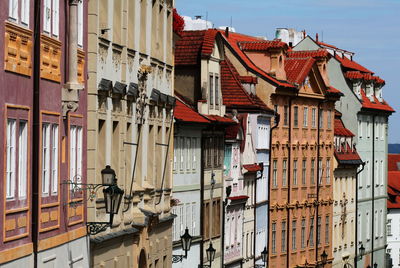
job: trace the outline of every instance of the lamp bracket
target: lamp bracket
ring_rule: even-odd
[[[90,235],[95,235],[106,230],[107,228],[107,227],[111,226],[110,222],[88,222],[86,223],[87,233]]]
[[[64,180],[61,184],[71,185],[70,186],[70,188],[73,194],[76,193],[78,193],[84,191],[88,191],[88,200],[92,201],[96,198],[98,189],[104,185],[100,184],[95,184],[81,183],[76,181],[68,180]]]
[[[185,255],[172,255],[172,263],[178,263],[183,261],[183,258],[185,258]]]

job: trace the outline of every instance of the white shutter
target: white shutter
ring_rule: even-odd
[[[83,47],[83,18],[84,20],[83,11],[83,1],[79,1],[81,2],[78,2],[78,18],[77,16],[78,24],[78,45],[82,47]]]
[[[21,0],[21,22],[26,25],[29,26],[29,22],[30,8],[30,0]]]
[[[51,0],[44,0],[43,13],[43,31],[47,33],[50,33],[51,26]]]
[[[9,0],[9,17],[17,21],[18,19],[18,0]]]
[[[75,126],[71,126],[70,131],[70,179],[72,182],[76,182],[76,176],[75,178],[76,172],[76,128]]]
[[[58,124],[57,126],[56,124],[52,126],[52,156],[51,160],[52,180],[52,192],[53,194],[57,194],[58,190],[58,173],[59,155],[59,151],[58,147],[59,145],[59,141],[58,136],[59,138]]]
[[[15,192],[15,157],[16,159],[15,152],[15,130],[16,120],[10,119],[8,120],[7,129],[7,167],[6,171],[7,175],[6,188],[6,195],[7,199],[12,198],[14,198]]]
[[[53,0],[52,11],[52,33],[54,36],[58,36],[59,34],[59,1],[61,0]]]
[[[82,127],[77,127],[77,134],[76,132],[77,138],[77,149],[76,147],[77,152],[77,156],[76,163],[77,161],[76,168],[77,178],[77,182],[81,183],[82,175]]]
[[[49,190],[50,168],[50,125],[48,124],[43,124],[42,131],[43,138],[42,139],[42,189],[42,193],[46,195],[47,195]]]
[[[19,126],[19,163],[18,167],[19,179],[18,184],[19,182],[18,190],[19,188],[19,198],[21,199],[26,198],[27,194],[27,161],[27,122],[25,121],[20,121]]]

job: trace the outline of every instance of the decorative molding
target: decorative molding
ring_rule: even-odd
[[[61,47],[62,43],[60,41],[43,34],[41,35],[40,68],[40,74],[41,78],[42,78],[57,82],[61,82]]]
[[[85,82],[85,51],[78,49],[78,63],[77,70],[78,82],[82,84]]]
[[[4,59],[4,69],[7,71],[13,72],[28,76],[32,76],[32,31],[7,21],[5,21],[5,33],[4,46],[5,50]]]

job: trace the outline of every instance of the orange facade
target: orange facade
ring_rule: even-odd
[[[337,97],[330,97],[324,82],[324,75],[319,72],[319,68],[314,66],[296,94],[277,93],[272,95],[272,102],[275,106],[275,110],[280,116],[280,121],[277,127],[273,130],[272,135],[270,178],[270,204],[269,267],[273,268],[286,267],[314,267],[321,262],[321,254],[325,251],[328,255],[328,263],[325,267],[331,267],[332,256],[331,243],[332,212],[333,194],[332,186],[334,149],[334,104]]]

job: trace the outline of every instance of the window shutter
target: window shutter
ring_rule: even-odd
[[[18,0],[9,0],[9,17],[15,20],[18,20]]]
[[[53,0],[52,13],[52,32],[54,36],[58,36],[59,34],[59,0]]]
[[[82,47],[83,47],[83,18],[84,20],[83,13],[83,0],[82,2],[78,2],[78,45]]]
[[[21,22],[24,24],[28,26],[29,25],[30,5],[30,0],[22,0],[21,7]]]

